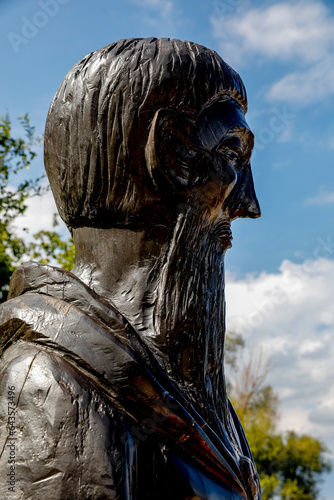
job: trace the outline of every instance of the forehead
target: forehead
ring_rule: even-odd
[[[211,148],[215,146],[227,135],[232,133],[241,134],[247,137],[251,138],[252,134],[245,118],[243,109],[236,99],[231,98],[217,99],[215,100],[211,100],[205,105],[203,107],[198,116],[196,123],[199,136],[203,145],[208,148]]]

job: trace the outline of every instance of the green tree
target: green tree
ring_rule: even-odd
[[[24,214],[27,208],[27,200],[29,196],[38,196],[44,193],[41,181],[43,176],[35,179],[28,178],[28,170],[36,155],[35,146],[42,139],[35,136],[35,129],[30,123],[28,114],[20,116],[19,121],[24,131],[24,138],[13,137],[11,120],[8,115],[0,117],[0,302],[6,301],[10,278],[14,270],[21,261],[33,258],[45,263],[55,262],[67,269],[71,267],[74,259],[74,248],[72,240],[64,241],[56,231],[42,231],[34,236],[33,242],[28,244],[24,238],[18,237],[15,231],[15,220]]]
[[[40,179],[33,180],[24,178],[18,185],[15,181],[20,175],[20,171],[28,169],[31,162],[35,157],[36,153],[33,148],[37,140],[34,134],[35,130],[30,124],[28,115],[22,115],[19,119],[24,129],[25,135],[24,139],[12,137],[12,131],[11,122],[8,115],[0,117],[0,301],[5,300],[8,292],[8,286],[10,277],[17,264],[25,252],[26,248],[23,239],[16,236],[13,226],[13,222],[16,218],[24,213],[27,207],[26,202],[28,196],[34,194],[39,194],[41,188],[40,183]]]
[[[27,252],[30,258],[44,264],[56,264],[63,269],[70,270],[74,267],[75,253],[75,249],[72,237],[67,240],[62,239],[59,233],[55,230],[51,231],[43,230],[34,235],[34,240],[28,245]],[[57,214],[54,214],[53,227],[58,227]]]
[[[263,493],[263,500],[270,500],[278,497],[283,500],[314,500],[318,498],[318,487],[322,479],[323,474],[330,471],[330,463],[326,458],[327,449],[322,442],[308,435],[299,435],[292,431],[285,433],[280,433],[277,428],[279,418],[277,394],[270,385],[265,385],[265,381],[269,368],[269,364],[263,362],[261,354],[255,356],[252,352],[247,361],[243,361],[244,342],[241,336],[231,332],[227,337],[226,349],[229,354],[226,358],[229,370],[229,395],[243,426],[258,469]]]

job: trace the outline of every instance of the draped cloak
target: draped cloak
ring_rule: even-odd
[[[11,282],[9,300],[0,306],[0,344],[2,355],[0,363],[0,498],[56,500],[60,499],[179,500],[236,500],[261,498],[255,466],[243,431],[231,404],[228,409],[229,431],[221,435],[210,427],[168,376],[138,333],[114,306],[96,293],[70,272],[37,263],[27,263],[14,272]]]

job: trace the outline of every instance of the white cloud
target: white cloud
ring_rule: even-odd
[[[27,208],[24,214],[16,219],[13,224],[17,235],[23,237],[26,241],[30,241],[33,234],[34,234],[41,230],[53,230],[53,214],[58,212],[51,191],[49,191],[42,196],[34,196],[27,199]],[[67,235],[68,233],[67,229],[63,222],[58,217],[59,226],[55,229],[62,234]]]
[[[266,8],[248,8],[242,3],[232,16],[211,18],[214,34],[220,41],[220,46],[222,54],[229,62],[241,65],[260,60],[269,60],[283,62],[292,62],[301,69],[285,76],[268,90],[267,96],[269,100],[277,100],[304,103],[319,101],[334,93],[334,59],[332,55],[334,47],[334,17],[330,15],[329,10],[321,1],[301,0],[296,2],[278,2]]]
[[[180,20],[180,16],[177,16],[173,2],[170,0],[131,0],[131,3],[137,6],[142,9],[145,13],[141,20],[141,24],[144,21],[150,26],[163,29],[164,31],[172,33],[174,31],[175,25]]]
[[[277,3],[265,9],[263,7],[247,9],[242,4],[234,15],[228,18],[222,17],[211,18],[215,36],[221,39],[222,50],[227,53],[231,47],[231,55],[238,58],[238,62],[247,62],[246,55],[261,55],[267,58],[273,58],[285,61],[299,58],[304,62],[315,62],[327,55],[334,42],[334,19],[328,16],[328,10],[323,3],[309,0],[303,0],[294,3],[288,2]]]
[[[282,101],[302,104],[312,102],[318,102],[331,95],[334,94],[334,62],[333,55],[325,58],[307,70],[298,71],[285,76],[271,87],[267,94],[268,99],[272,101]],[[334,32],[334,22],[333,24],[333,34]]]
[[[334,203],[334,191],[329,191],[324,188],[320,190],[320,191],[316,196],[312,197],[311,197],[305,200],[304,205],[313,205],[322,206],[333,205]]]
[[[334,380],[334,318],[333,301],[334,261],[327,258],[316,260],[315,258],[296,265],[288,260],[283,262],[278,273],[273,274],[263,273],[259,276],[250,276],[243,280],[237,280],[227,276],[227,329],[241,332],[246,339],[247,345],[256,350],[262,349],[271,361],[271,369],[268,380],[278,392],[281,402],[281,427],[322,437],[334,451],[334,428],[333,424],[334,396],[333,384]],[[334,254],[334,245],[331,241],[327,249],[327,256]]]
[[[321,403],[311,412],[309,416],[311,421],[318,425],[322,424],[334,428],[334,388],[332,387],[329,392],[327,399]]]

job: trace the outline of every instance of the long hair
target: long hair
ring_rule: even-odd
[[[173,39],[146,38],[121,40],[86,56],[71,69],[62,82],[51,104],[47,119],[45,133],[45,166],[60,215],[69,228],[85,226],[112,227],[119,225],[129,225],[148,216],[153,202],[158,210],[159,196],[155,194],[146,166],[144,150],[151,122],[158,108],[169,108],[195,116],[208,99],[223,90],[229,91],[246,107],[246,91],[238,74],[226,64],[216,52],[195,43]]]

